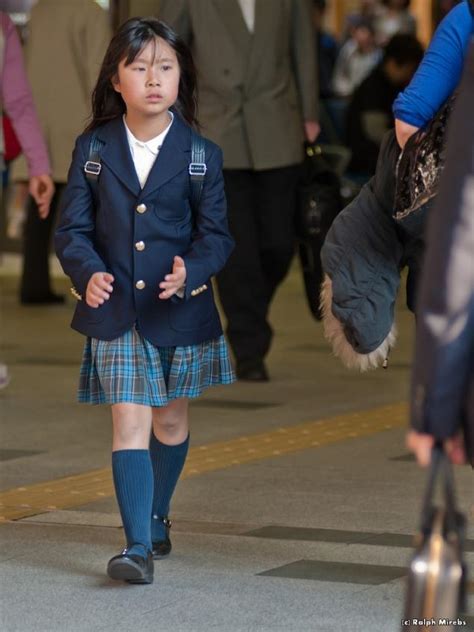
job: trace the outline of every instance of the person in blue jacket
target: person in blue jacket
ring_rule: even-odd
[[[108,562],[108,576],[134,583],[153,582],[153,560],[170,552],[168,512],[170,501],[188,452],[188,402],[210,385],[231,383],[234,378],[213,295],[211,277],[222,269],[234,245],[228,229],[222,171],[222,152],[218,146],[196,135],[195,74],[191,51],[167,25],[153,18],[133,19],[125,22],[109,44],[93,96],[93,118],[85,133],[77,139],[55,239],[57,255],[74,285],[72,292],[78,301],[71,327],[87,336],[81,368],[78,401],[111,405],[113,424],[112,466],[115,489],[127,541],[126,548]],[[206,171],[198,205],[194,201],[190,172],[192,137],[204,144]],[[95,159],[86,171],[100,171],[96,184],[89,182],[85,170],[91,154]],[[98,144],[99,162],[89,150]]]
[[[413,141],[405,147],[408,139],[420,129],[425,129],[456,91],[466,59],[469,43],[474,32],[474,0],[463,0],[440,23],[418,69],[410,83],[394,102],[395,131],[387,132],[380,150],[375,175],[362,189],[356,198],[336,218],[327,235],[321,254],[325,277],[321,294],[324,331],[335,352],[347,367],[363,370],[387,365],[388,355],[396,340],[394,314],[401,270],[407,265],[407,305],[411,311],[415,311],[418,280],[421,268],[424,245],[424,224],[431,202],[422,206],[413,230],[407,230],[405,222],[396,221],[395,209],[399,180],[397,170],[401,151],[408,155],[417,148]],[[433,181],[430,161],[425,159],[426,164],[420,167],[427,182]]]
[[[424,56],[423,61],[409,85],[397,98],[394,102],[393,107],[397,140],[402,149],[405,145],[408,138],[431,121],[441,107],[455,91],[460,81],[469,45],[470,40],[474,32],[474,0],[464,0],[448,13],[437,29]]]

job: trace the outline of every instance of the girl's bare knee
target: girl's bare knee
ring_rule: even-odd
[[[118,404],[112,406],[113,428],[113,449],[148,449],[151,424],[151,409],[147,407],[130,404]]]
[[[159,439],[164,439],[168,442],[183,441],[186,439],[188,432],[188,401],[183,399],[181,400],[176,400],[167,406],[160,408],[154,408],[152,413],[153,423],[153,429],[155,436]]]

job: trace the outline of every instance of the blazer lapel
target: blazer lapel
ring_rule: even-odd
[[[190,160],[191,143],[190,138],[191,130],[180,118],[178,113],[174,112],[174,121],[166,137],[150,172],[144,187],[139,198],[145,198],[172,178],[179,172],[188,167]]]
[[[112,121],[103,127],[98,133],[98,137],[106,143],[101,153],[101,159],[110,169],[121,182],[137,197],[140,195],[141,188],[130,151],[123,121],[121,117]]]
[[[239,51],[247,51],[252,41],[252,35],[249,31],[245,22],[238,0],[212,0],[220,16],[221,21],[225,26],[231,38],[234,42]]]

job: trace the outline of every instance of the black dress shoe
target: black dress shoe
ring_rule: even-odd
[[[266,367],[262,360],[255,361],[246,361],[238,362],[236,368],[236,374],[238,379],[243,381],[264,382],[269,381],[269,376]]]
[[[34,295],[21,294],[20,299],[21,304],[26,305],[40,305],[57,304],[61,304],[65,303],[65,299],[64,295],[57,294],[50,292],[46,294]]]
[[[172,545],[169,536],[169,532],[172,524],[167,517],[157,518],[164,523],[165,527],[165,539],[162,540],[152,541],[152,547],[153,559],[159,559],[165,557],[171,553]]]
[[[154,569],[152,552],[148,550],[143,545],[143,550],[146,557],[140,555],[128,553],[128,549],[124,549],[121,554],[115,556],[109,560],[107,568],[107,573],[112,579],[125,581],[132,584],[149,584],[153,583]]]

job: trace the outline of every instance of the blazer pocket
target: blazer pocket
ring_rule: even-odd
[[[82,322],[87,323],[92,323],[96,324],[101,322],[108,318],[110,310],[110,299],[103,304],[97,308],[93,308],[88,306],[84,298],[77,303],[76,310],[76,315]]]
[[[185,300],[168,303],[168,314],[170,327],[176,331],[195,331],[209,324],[213,317],[215,308],[212,293],[210,289],[211,285],[209,280],[208,285],[209,289],[202,294]]]
[[[189,200],[186,198],[178,198],[171,200],[168,198],[163,198],[161,202],[159,198],[154,206],[154,211],[159,220],[169,223],[173,223],[177,225],[182,225],[191,221],[191,208]]]

